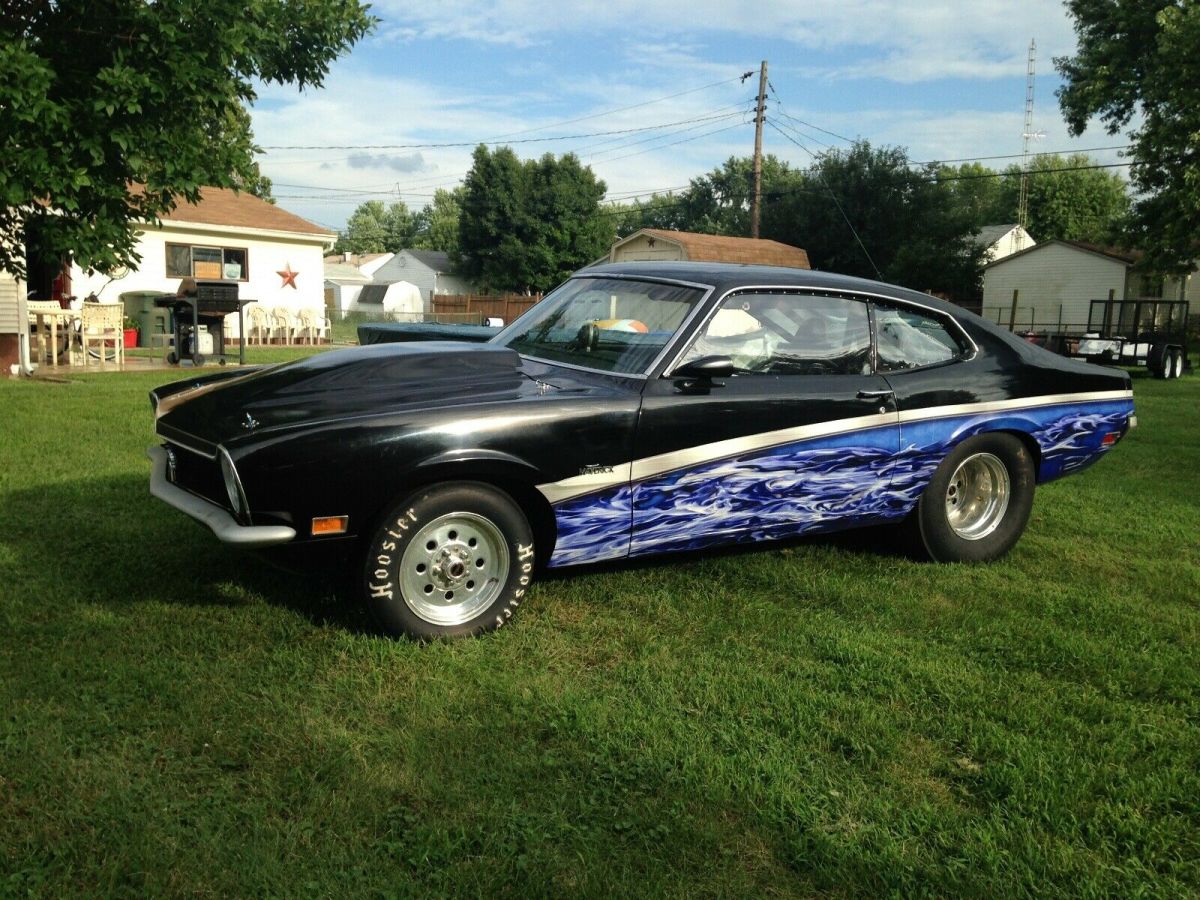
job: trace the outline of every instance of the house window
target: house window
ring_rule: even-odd
[[[168,277],[192,277],[205,280],[220,279],[248,281],[248,251],[243,248],[228,248],[197,246],[167,243],[166,248],[166,273]]]

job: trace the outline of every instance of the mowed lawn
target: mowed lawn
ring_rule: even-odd
[[[512,627],[479,640],[421,646],[378,637],[353,601],[316,579],[282,573],[219,545],[208,531],[149,496],[144,448],[154,441],[146,390],[179,373],[72,376],[64,383],[0,381],[0,896],[464,895],[963,895],[1194,896],[1200,893],[1200,376],[1169,383],[1135,379],[1140,428],[1089,472],[1039,489],[1028,533],[1001,564],[936,566],[898,555],[890,531],[609,568],[541,581]]]

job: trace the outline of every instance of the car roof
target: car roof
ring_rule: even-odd
[[[598,264],[577,272],[574,277],[593,277],[609,275],[668,279],[710,285],[720,294],[734,288],[748,285],[768,287],[779,286],[862,292],[913,302],[958,317],[967,312],[963,307],[911,289],[862,278],[812,270],[747,264],[675,261],[671,262],[631,262]]]

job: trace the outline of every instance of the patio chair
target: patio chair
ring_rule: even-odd
[[[323,310],[309,307],[299,309],[298,316],[299,323],[295,331],[297,343],[306,338],[309,344],[314,344],[321,342],[325,337],[329,323]]]
[[[124,313],[124,305],[119,303],[84,303],[80,311],[80,330],[79,335],[81,364],[88,365],[89,355],[94,344],[98,348],[97,354],[101,368],[106,368],[109,357],[108,346],[112,346],[111,357],[119,367],[124,363],[124,333],[123,329]]]
[[[277,338],[279,343],[291,345],[293,336],[293,322],[292,313],[288,307],[278,306],[271,309],[270,313],[271,323],[269,342],[274,343]]]
[[[252,303],[244,306],[244,312],[249,324],[247,331],[247,343],[254,342],[261,345],[268,341],[270,337],[271,327],[267,310],[257,303]]]

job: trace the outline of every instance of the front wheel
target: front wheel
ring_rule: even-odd
[[[382,627],[390,633],[422,639],[474,635],[503,626],[512,618],[530,587],[535,559],[533,535],[525,515],[507,494],[482,483],[465,482],[428,486],[409,496],[386,515],[368,547],[363,574],[364,599]]]
[[[1032,507],[1035,476],[1033,461],[1025,445],[1017,438],[1008,434],[986,434],[969,438],[957,446],[939,466],[921,498],[914,515],[914,523],[921,542],[930,557],[939,562],[978,562],[994,560],[1006,554],[1016,543],[1025,529]]]

